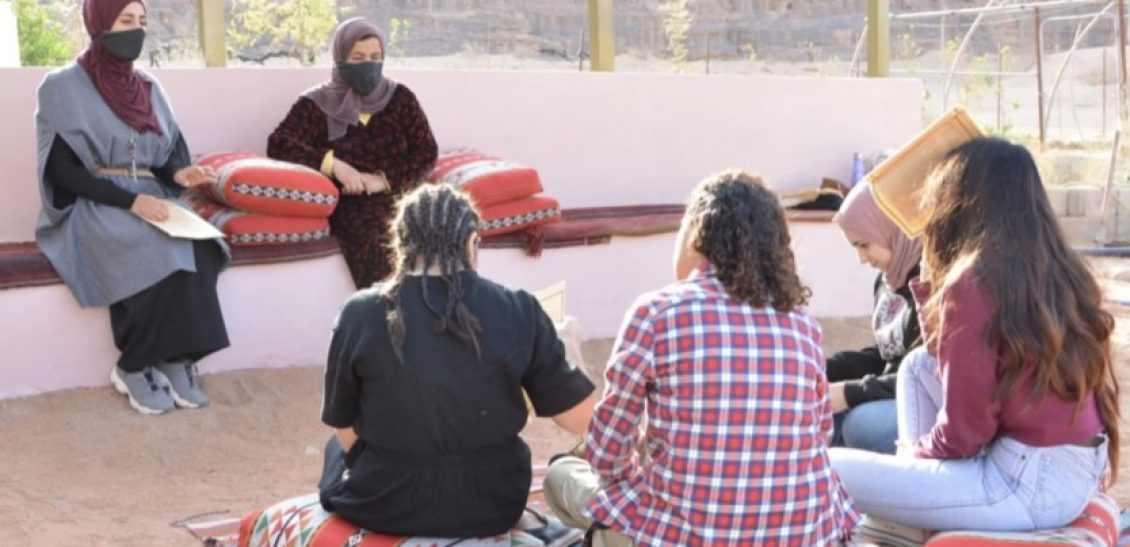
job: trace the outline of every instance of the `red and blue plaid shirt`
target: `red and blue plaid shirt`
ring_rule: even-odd
[[[587,507],[590,517],[632,538],[638,545],[781,545],[812,546],[839,543],[859,519],[827,456],[832,419],[818,325],[802,310],[785,313],[732,300],[710,267],[703,267],[683,281],[637,299],[620,332],[606,374],[606,391],[593,416],[585,453],[605,486]],[[638,460],[636,446],[646,412],[645,463]]]

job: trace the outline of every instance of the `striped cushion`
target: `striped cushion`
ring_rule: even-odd
[[[926,543],[926,547],[1057,546],[1113,547],[1118,544],[1120,512],[1117,503],[1108,495],[1100,493],[1095,495],[1087,505],[1081,515],[1063,528],[1022,533],[959,531],[946,532],[935,535]]]
[[[199,164],[213,167],[217,172],[217,182],[205,187],[211,198],[229,207],[247,212],[276,216],[319,218],[327,218],[332,212],[338,201],[340,194],[333,182],[319,172],[305,166],[271,159],[250,152],[227,152],[207,155],[198,160]]]
[[[209,195],[201,191],[193,189],[185,192],[182,197],[199,215],[224,232],[230,244],[234,246],[253,246],[303,243],[327,239],[330,234],[329,220],[325,218],[286,217],[249,213],[234,209],[209,199]]]
[[[535,523],[536,528],[525,530],[517,528],[498,536],[482,538],[436,538],[391,536],[368,531],[324,510],[319,502],[317,493],[283,501],[260,511],[253,511],[240,520],[237,547],[431,547],[453,545],[464,547],[543,547],[547,545],[573,545],[581,539],[582,531],[565,528],[555,518],[549,523]],[[542,540],[552,528],[552,543]]]
[[[483,227],[480,234],[486,237],[520,231],[535,226],[551,223],[560,219],[560,208],[556,199],[546,196],[539,195],[481,208],[480,212],[483,220]]]
[[[466,148],[444,151],[438,158],[434,168],[427,178],[431,182],[448,184],[467,192],[475,202],[477,206],[481,208],[531,196],[543,190],[539,175],[535,169],[510,162]]]

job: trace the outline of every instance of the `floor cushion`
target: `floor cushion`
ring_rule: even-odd
[[[951,531],[928,534],[921,530],[866,517],[858,529],[854,532],[851,545],[887,545],[897,547],[955,547],[1062,546],[1113,547],[1119,544],[1120,522],[1120,510],[1114,499],[1104,493],[1097,493],[1089,502],[1080,516],[1062,528],[1025,532]]]
[[[1120,511],[1116,502],[1108,495],[1100,493],[1093,497],[1080,516],[1062,528],[1021,533],[954,531],[936,534],[926,543],[926,547],[1050,546],[1069,546],[1112,547],[1118,544]]]
[[[339,547],[348,545],[354,547],[427,547],[453,545],[464,547],[527,547],[570,546],[578,543],[583,537],[583,531],[566,528],[557,521],[536,510],[531,510],[536,517],[523,528],[517,527],[506,534],[485,538],[438,538],[393,536],[367,531],[335,515],[326,512],[321,506],[316,493],[282,501],[263,510],[251,512],[240,520],[238,547]]]

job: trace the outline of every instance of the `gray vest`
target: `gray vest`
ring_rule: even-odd
[[[39,185],[42,204],[35,231],[38,245],[83,307],[104,306],[122,300],[151,286],[178,270],[196,272],[191,241],[169,237],[127,210],[80,198],[65,208],[55,208],[53,201],[54,188],[44,177],[47,158],[55,137],[60,136],[76,153],[87,169],[130,167],[132,158],[140,168],[165,165],[171,155],[179,130],[163,90],[155,79],[142,72],[142,77],[152,81],[152,104],[163,132],[160,136],[152,132],[141,134],[126,124],[108,107],[82,67],[74,64],[49,73],[39,87],[36,117]],[[124,189],[173,200],[178,192],[148,177],[99,176]]]

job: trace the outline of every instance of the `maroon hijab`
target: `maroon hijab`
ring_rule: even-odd
[[[126,6],[135,1],[145,5],[143,0],[84,0],[83,11],[84,22],[91,41],[87,50],[80,55],[77,61],[84,69],[107,105],[121,120],[141,133],[152,131],[158,134],[162,132],[152,105],[151,96],[152,83],[140,76],[133,68],[133,63],[120,60],[101,47],[98,37],[109,30]]]
[[[332,49],[334,65],[330,81],[306,91],[303,96],[309,98],[326,114],[328,121],[328,139],[332,141],[344,136],[348,127],[359,123],[360,113],[377,114],[389,104],[398,84],[383,75],[373,92],[366,96],[361,96],[348,85],[340,75],[336,65],[346,61],[356,42],[366,38],[375,37],[380,41],[382,50],[387,60],[386,41],[384,35],[375,25],[362,18],[352,18],[340,24],[335,32]]]

